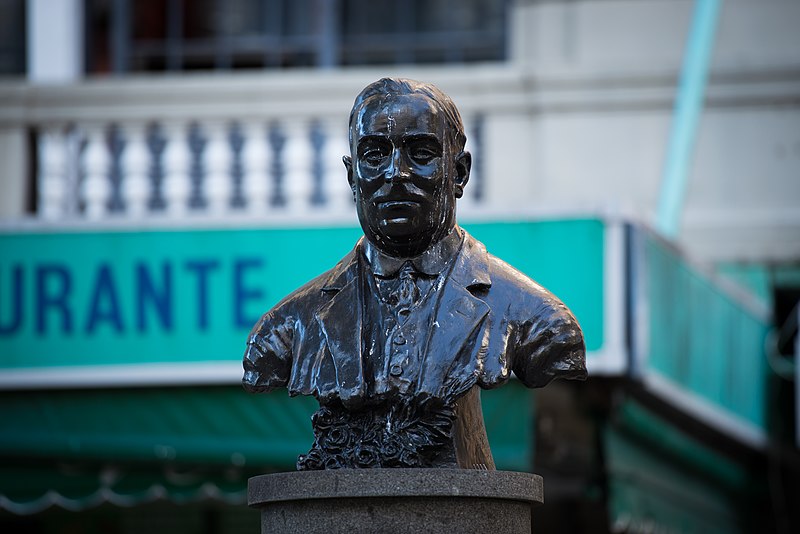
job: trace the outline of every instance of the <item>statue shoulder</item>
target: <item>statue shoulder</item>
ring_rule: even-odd
[[[334,268],[316,277],[288,295],[262,316],[252,329],[247,342],[247,346],[243,360],[244,371],[243,384],[248,391],[257,392],[266,392],[279,387],[286,387],[291,374],[292,362],[296,356],[293,351],[297,341],[305,338],[303,332],[308,332],[316,311],[330,298],[329,293],[335,291],[333,287],[344,282],[351,268],[351,253],[340,261]]]
[[[355,249],[344,257],[332,268],[319,275],[287,295],[264,314],[253,330],[252,334],[286,322],[287,318],[291,318],[304,322],[312,319],[315,311],[330,298],[330,294],[339,290],[350,281],[355,274]]]
[[[494,310],[505,309],[505,321],[512,326],[514,334],[510,349],[513,369],[518,378],[529,387],[542,387],[555,378],[582,379],[586,378],[585,355],[585,345],[582,331],[576,317],[559,298],[526,275],[494,256],[488,255],[487,262],[492,281],[492,286],[487,296]]]
[[[487,253],[489,269],[492,281],[492,289],[497,296],[504,296],[508,298],[511,312],[524,314],[532,312],[541,313],[551,309],[555,310],[564,306],[561,300],[547,289],[527,275],[497,257]]]

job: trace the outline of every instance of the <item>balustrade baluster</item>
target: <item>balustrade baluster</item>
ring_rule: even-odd
[[[123,155],[127,142],[123,135],[123,131],[119,125],[113,124],[109,126],[106,136],[106,141],[109,152],[109,169],[108,174],[109,192],[107,204],[107,215],[124,216],[125,204],[124,193],[123,189],[124,185]]]
[[[152,212],[163,212],[166,206],[164,194],[164,182],[165,178],[164,161],[164,151],[166,147],[166,140],[162,126],[158,123],[153,123],[148,128],[146,134],[146,140],[149,156],[149,162],[148,177],[151,193],[147,201],[147,209]]]
[[[472,163],[469,180],[464,190],[463,197],[458,200],[458,206],[461,211],[473,209],[481,205],[483,195],[482,170],[482,129],[483,127],[481,115],[473,115],[464,118],[465,131],[468,140],[465,149],[471,153],[472,157]]]
[[[312,183],[310,201],[310,205],[312,210],[324,209],[327,203],[324,181],[325,170],[324,161],[324,150],[327,140],[327,135],[320,121],[314,120],[310,126],[310,139],[312,151],[311,177]]]
[[[145,124],[131,124],[126,126],[124,134],[126,141],[122,156],[122,186],[121,191],[126,212],[131,217],[141,217],[147,210],[147,202],[150,186],[148,178],[149,156],[146,140]]]
[[[66,154],[64,166],[65,179],[64,182],[66,189],[65,196],[64,215],[71,217],[75,217],[80,214],[80,187],[82,176],[81,157],[86,144],[86,140],[83,132],[79,129],[75,127],[69,127],[64,136],[64,143],[66,150]]]
[[[242,179],[242,193],[245,199],[245,209],[252,214],[261,214],[267,210],[268,201],[267,196],[270,184],[267,170],[271,168],[271,159],[272,153],[268,145],[268,132],[263,122],[253,121],[244,124],[243,128],[244,134],[244,145],[242,151],[242,156],[244,169]]]
[[[310,202],[313,189],[313,178],[311,172],[313,155],[310,131],[308,122],[298,120],[284,124],[284,131],[287,137],[283,157],[285,171],[283,184],[287,199],[287,206],[290,212],[300,214],[310,208]]]
[[[229,129],[229,143],[231,155],[231,162],[229,166],[231,185],[231,192],[229,205],[232,210],[241,211],[246,205],[246,201],[243,191],[244,174],[243,151],[245,140],[240,122],[234,122]]]
[[[471,125],[467,131],[470,139],[470,149],[473,163],[471,171],[469,188],[472,190],[468,193],[465,192],[465,196],[469,196],[476,205],[482,204],[484,200],[485,186],[483,171],[485,167],[485,151],[483,150],[484,118],[483,114],[477,114],[472,116]]]
[[[323,180],[323,188],[325,192],[327,209],[333,213],[351,213],[354,205],[352,191],[348,183],[346,171],[342,161],[342,157],[350,154],[347,134],[343,127],[344,121],[340,119],[326,121],[322,123],[326,133],[326,140],[323,150],[324,171]]]
[[[206,133],[199,123],[195,122],[189,125],[188,134],[188,143],[190,158],[189,170],[190,182],[190,193],[188,203],[188,208],[192,211],[206,210],[208,207],[208,200],[206,196],[207,187],[205,182],[207,177],[205,152],[208,142],[208,138]]]
[[[162,185],[162,189],[166,204],[166,213],[173,218],[183,216],[188,210],[188,202],[191,190],[191,181],[189,173],[190,155],[188,143],[186,124],[173,123],[165,125],[166,145],[164,151],[164,181]]]
[[[232,177],[230,172],[231,160],[231,150],[228,124],[213,122],[206,125],[207,143],[203,154],[205,171],[204,194],[209,211],[213,214],[218,215],[225,212],[230,204],[232,188]]]
[[[38,164],[40,169],[38,179],[38,214],[45,219],[57,219],[65,214],[67,198],[67,152],[66,139],[62,128],[56,127],[49,127],[39,133],[38,142]]]
[[[270,206],[277,208],[284,208],[287,204],[287,200],[284,185],[286,180],[285,171],[285,159],[286,134],[279,123],[272,123],[269,130],[270,153],[272,154],[270,170],[272,192],[270,196]]]
[[[110,163],[111,159],[107,139],[107,132],[105,127],[101,125],[93,125],[88,128],[87,143],[84,153],[84,161],[85,177],[81,189],[85,210],[86,217],[94,220],[102,218],[108,214],[109,208],[108,204],[111,190],[111,185],[109,181]]]

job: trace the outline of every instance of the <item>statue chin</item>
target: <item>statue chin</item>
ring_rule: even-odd
[[[361,225],[366,237],[380,250],[384,253],[396,257],[416,257],[451,231],[454,225],[453,220],[448,228],[444,228],[435,222],[416,214],[381,218],[377,225]]]
[[[432,244],[431,233],[424,230],[420,230],[417,224],[395,221],[381,223],[379,231],[365,232],[370,241],[385,254],[396,257],[413,257],[422,253]]]

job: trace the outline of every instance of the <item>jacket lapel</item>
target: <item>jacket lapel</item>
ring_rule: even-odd
[[[361,352],[361,339],[362,309],[358,273],[357,245],[351,254],[345,258],[323,287],[322,291],[333,296],[316,311],[315,316],[325,339],[328,351],[332,359],[333,369],[328,368],[332,364],[324,355],[315,371],[316,379],[316,389],[321,398],[327,397],[335,392],[345,405],[363,397],[365,388]],[[355,311],[355,322],[351,319]]]
[[[465,240],[452,271],[445,283],[437,306],[420,378],[419,389],[434,394],[450,379],[455,378],[450,371],[457,364],[456,359],[461,355],[468,357],[470,361],[460,363],[477,371],[482,364],[476,360],[485,354],[488,341],[478,330],[490,311],[489,306],[481,299],[473,295],[467,288],[486,287],[491,286],[491,281],[487,268],[486,250],[465,231]],[[471,343],[473,347],[464,347]]]

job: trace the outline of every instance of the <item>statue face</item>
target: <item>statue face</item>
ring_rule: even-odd
[[[382,99],[375,99],[363,106],[353,120],[351,159],[345,158],[349,180],[355,196],[359,220],[366,237],[381,250],[393,256],[408,257],[417,255],[446,235],[454,227],[456,202],[468,174],[469,161],[461,181],[457,170],[459,158],[469,160],[469,154],[454,155],[446,130],[446,121],[433,103],[424,95],[400,95]]]

